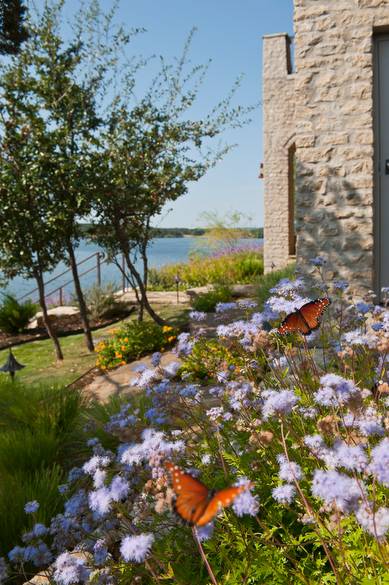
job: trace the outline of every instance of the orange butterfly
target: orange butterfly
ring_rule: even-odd
[[[164,465],[169,472],[171,477],[173,489],[176,495],[175,505],[175,509],[182,519],[192,525],[203,526],[210,522],[221,508],[230,506],[236,497],[252,485],[249,483],[239,486],[232,486],[216,492],[207,488],[203,483],[184,472],[177,466],[167,460]]]
[[[320,326],[320,318],[331,302],[329,298],[321,298],[309,302],[305,304],[299,309],[287,316],[281,324],[277,331],[281,334],[284,334],[294,332],[299,332],[304,335],[307,335]]]

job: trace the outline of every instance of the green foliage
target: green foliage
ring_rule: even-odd
[[[232,292],[231,288],[225,285],[215,286],[214,290],[205,293],[201,293],[197,295],[193,298],[192,303],[193,308],[197,311],[206,312],[211,312],[215,311],[215,308],[218,303],[231,301],[232,297]]]
[[[259,307],[262,308],[265,301],[269,298],[270,294],[270,289],[274,287],[281,279],[286,278],[294,278],[295,272],[295,264],[291,264],[286,267],[282,269],[269,272],[265,274],[258,279],[257,290],[257,296]]]
[[[123,365],[131,361],[138,359],[142,356],[152,352],[162,350],[169,346],[176,340],[177,332],[172,326],[165,326],[162,327],[151,321],[136,322],[125,323],[122,327],[113,330],[113,335],[107,339],[100,342],[96,348],[98,355],[96,365],[102,369],[108,369]]]
[[[21,45],[28,37],[28,32],[24,24],[26,8],[21,0],[0,0],[0,54],[11,55],[18,53]]]
[[[12,294],[5,294],[4,299],[0,307],[0,330],[9,334],[16,334],[24,330],[30,320],[36,313],[38,309],[37,305],[28,300],[21,304]]]
[[[219,250],[222,249],[233,249],[238,247],[239,241],[247,236],[247,231],[240,227],[242,221],[249,221],[250,217],[243,213],[238,211],[234,211],[227,213],[222,216],[215,211],[206,211],[201,214],[200,218],[205,224],[206,232],[202,239],[207,248]]]
[[[84,298],[89,313],[93,320],[98,321],[104,318],[112,318],[123,313],[128,304],[120,302],[114,294],[118,287],[113,283],[108,283],[101,286],[95,284],[84,291]],[[77,303],[76,299],[73,300]]]
[[[149,276],[149,289],[174,290],[176,286],[174,278],[177,274],[180,279],[180,288],[184,289],[188,288],[220,283],[231,284],[241,284],[252,283],[254,279],[263,273],[263,258],[261,250],[239,250],[227,252],[212,256],[192,255],[189,262],[166,265],[158,269],[150,269]]]
[[[22,532],[31,529],[33,520],[30,515],[25,514],[24,506],[27,501],[36,500],[40,503],[40,507],[34,518],[41,522],[47,523],[54,514],[60,511],[63,500],[57,489],[64,480],[67,470],[83,460],[86,454],[85,448],[80,441],[82,433],[83,419],[88,404],[78,392],[58,387],[39,385],[26,385],[16,382],[12,383],[2,379],[0,383],[0,550],[5,552],[18,542]]]

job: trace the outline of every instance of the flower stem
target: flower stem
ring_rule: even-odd
[[[200,554],[204,563],[206,567],[210,578],[213,584],[214,585],[218,585],[218,583],[215,577],[211,567],[207,559],[201,543],[198,537],[196,527],[192,526],[192,531],[194,539],[198,546]]]

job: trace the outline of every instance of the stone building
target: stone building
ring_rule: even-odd
[[[295,257],[301,270],[310,271],[309,259],[320,255],[326,258],[329,278],[348,280],[356,293],[389,285],[389,0],[294,0],[294,56],[292,52],[292,40],[285,34],[264,36],[263,102],[264,112],[265,247],[265,271],[284,266]]]

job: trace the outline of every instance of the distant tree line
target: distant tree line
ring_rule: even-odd
[[[150,232],[151,238],[179,238],[187,236],[204,236],[207,232],[207,228],[159,228],[151,227]],[[262,239],[263,237],[263,228],[242,227],[238,229],[244,232],[244,237]],[[95,228],[94,224],[83,223],[79,225],[80,233],[85,236],[93,232]]]

